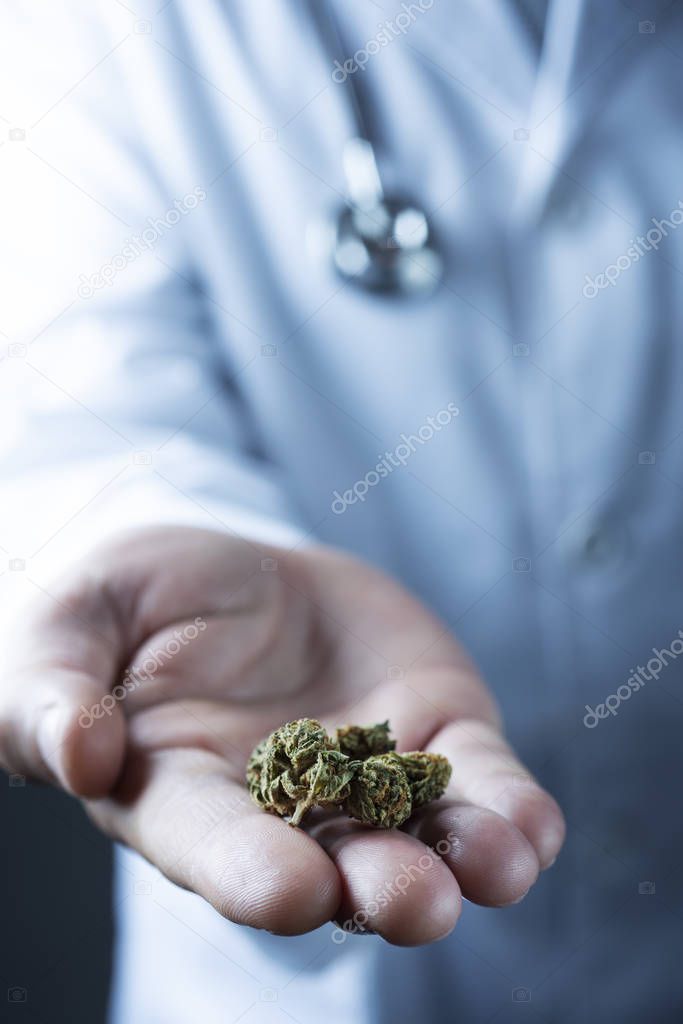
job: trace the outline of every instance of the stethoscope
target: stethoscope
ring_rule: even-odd
[[[338,274],[343,280],[370,292],[399,297],[419,297],[432,293],[442,281],[443,261],[426,212],[418,205],[399,193],[387,194],[384,189],[373,142],[368,128],[369,120],[365,95],[360,80],[362,73],[357,70],[348,75],[343,87],[349,90],[357,131],[344,145],[343,154],[346,200],[333,217],[328,235],[331,260]],[[346,57],[342,35],[329,0],[312,0],[318,19],[336,53],[341,55],[342,65]]]

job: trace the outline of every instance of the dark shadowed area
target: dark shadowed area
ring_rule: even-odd
[[[98,1024],[105,1021],[112,941],[111,886],[112,845],[91,826],[79,803],[44,786],[29,784],[20,777],[2,777],[0,788],[0,817],[4,839],[0,845],[5,889],[2,904],[2,928],[0,934],[0,1021],[40,1024]]]

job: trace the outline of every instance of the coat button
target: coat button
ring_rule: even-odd
[[[587,525],[581,521],[573,524],[562,533],[559,543],[559,549],[565,559],[587,568],[601,568],[614,567],[626,559],[632,546],[630,533],[626,525],[618,521],[593,521]]]
[[[583,561],[595,567],[610,566],[623,562],[627,555],[630,545],[627,528],[620,524],[614,524],[597,526],[584,535],[580,548],[580,556]]]

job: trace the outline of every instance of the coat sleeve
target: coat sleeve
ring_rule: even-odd
[[[168,195],[136,123],[135,90],[144,87],[144,59],[135,77],[135,47],[152,45],[116,4],[41,4],[41,19],[35,18],[35,4],[12,0],[0,12],[0,180],[0,546],[0,569],[6,576],[22,568],[38,580],[106,534],[138,524],[177,522],[236,532],[290,545],[302,535],[277,470],[259,451],[240,399],[239,379],[251,357],[235,362],[214,335],[211,303],[205,298],[192,261],[193,217],[202,216],[203,182],[189,179],[177,195]]]

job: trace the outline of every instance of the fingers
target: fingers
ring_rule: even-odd
[[[422,808],[405,826],[411,834],[435,850],[455,875],[464,896],[471,901],[486,906],[506,906],[520,901],[538,878],[539,864],[534,848],[518,829],[498,814],[485,808],[452,801],[442,801],[431,807]]]
[[[17,771],[30,777],[57,784],[73,794],[86,797],[108,792],[119,774],[125,750],[125,722],[119,710],[114,705],[97,720],[85,714],[84,709],[100,708],[107,699],[108,688],[86,674],[75,671],[57,669],[48,664],[22,675],[21,680],[26,688],[24,693],[5,693],[0,714],[0,755],[3,767],[9,771]]]
[[[370,723],[385,720],[389,715],[392,735],[397,740],[398,750],[424,749],[431,738],[442,730],[448,723],[458,719],[481,718],[497,729],[499,720],[492,701],[487,700],[485,687],[474,671],[456,668],[434,667],[428,670],[407,672],[402,680],[384,682],[374,686],[367,695],[344,709],[342,718],[351,722]]]
[[[563,816],[555,800],[537,784],[514,754],[500,733],[488,723],[470,719],[449,724],[434,736],[430,744],[430,749],[446,755],[453,765],[453,776],[448,794],[496,812],[519,829],[535,850],[541,869],[549,867],[556,857],[564,841],[565,827]]]
[[[0,667],[0,763],[7,769],[59,784],[79,796],[94,797],[108,793],[122,769],[126,735],[123,711],[177,696],[176,691],[209,694],[226,679],[218,667],[223,659],[235,697],[243,685],[251,697],[283,668],[295,689],[306,665],[303,640],[308,636],[307,613],[300,602],[283,623],[280,585],[273,574],[261,572],[261,552],[252,546],[206,530],[169,529],[137,531],[116,539],[89,555],[67,580],[58,583],[22,616],[21,626],[2,647],[3,663]],[[154,666],[164,669],[168,692],[139,672],[144,685],[121,675],[130,657],[147,655],[150,637],[164,642]],[[193,649],[194,637],[209,638],[203,649]],[[231,629],[221,628],[230,615],[236,619]],[[179,640],[173,625],[185,625]],[[178,665],[168,665],[178,650]]]
[[[112,836],[139,851],[175,883],[199,894],[223,916],[234,922],[284,935],[303,934],[333,918],[341,899],[340,877],[331,860],[313,839],[276,816],[262,812],[251,801],[243,785],[232,780],[221,757],[204,751],[174,749],[131,755],[115,797],[89,803],[88,810],[95,822]]]
[[[398,741],[398,749],[430,749],[447,756],[453,767],[453,777],[449,793],[453,798],[497,812],[527,838],[534,850],[541,868],[546,868],[554,861],[564,841],[565,827],[560,809],[551,796],[539,786],[513,752],[501,734],[494,707],[482,702],[483,686],[469,670],[432,668],[408,673],[400,680],[383,683],[346,711],[350,720],[364,722],[381,721],[390,709],[392,731]]]
[[[312,833],[331,857],[343,879],[343,894],[337,917],[342,931],[373,931],[394,945],[408,946],[433,942],[450,933],[458,920],[462,901],[457,881],[441,858],[416,839],[403,832],[377,830],[354,824],[346,817],[338,817],[313,828]]]
[[[120,647],[116,615],[103,589],[86,577],[76,585],[68,583],[27,610],[5,649],[0,674],[0,761],[6,769],[58,784],[77,795],[94,796],[109,791],[119,773],[125,749],[125,722],[109,692],[117,670],[117,660]]]
[[[519,829],[496,812],[460,801],[442,801],[418,812],[405,827],[406,831],[434,849],[455,876],[465,896],[474,902],[489,906],[501,906],[518,901],[536,881],[539,870],[538,858],[533,847]],[[130,722],[130,741],[148,749],[175,746],[201,746],[231,761],[238,773],[248,753],[239,740],[242,731],[235,729],[235,714],[209,702],[185,701],[178,705],[169,704],[137,714]],[[311,834],[325,843],[350,835],[367,836],[368,830],[357,827],[349,818],[336,819],[334,826],[327,820],[324,831],[319,823],[310,827]],[[373,921],[372,925],[393,942],[394,929],[390,919],[388,926]],[[347,907],[345,920],[364,906],[356,904],[352,914]],[[392,872],[391,867],[385,875],[387,882],[391,882]],[[396,906],[386,906],[387,913],[393,914]],[[244,732],[252,734],[252,723]]]

